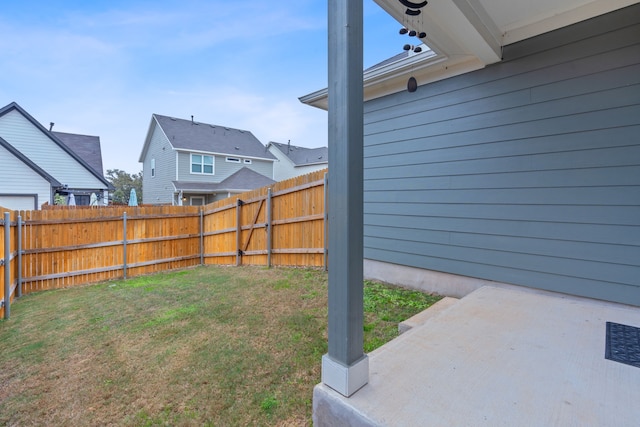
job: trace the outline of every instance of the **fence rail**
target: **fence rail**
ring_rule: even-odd
[[[0,221],[0,279],[3,285],[0,289],[0,316],[9,317],[11,299],[22,294],[47,289],[75,286],[90,283],[206,264],[249,265],[326,266],[325,223],[326,171],[318,171],[216,202],[202,207],[192,206],[103,206],[84,209],[73,208],[32,211],[10,211],[0,207],[4,216]]]

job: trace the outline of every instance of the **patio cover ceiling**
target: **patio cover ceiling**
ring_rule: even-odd
[[[428,45],[438,53],[446,55],[474,55],[486,65],[500,60],[502,46],[544,33],[636,3],[636,0],[433,0],[423,7],[419,16],[406,15],[407,7],[398,0],[373,0],[399,22],[407,25],[413,29],[426,32]]]
[[[421,85],[478,69],[501,60],[503,46],[529,38],[588,19],[637,3],[639,0],[430,0],[417,17],[406,14],[407,8],[401,0],[373,0],[399,22],[399,26],[426,33],[424,41],[432,50],[367,70],[364,73],[364,96],[366,100],[405,90],[408,76],[413,75]],[[300,102],[327,110],[327,90],[323,89],[300,98]],[[411,4],[419,1],[411,0]]]

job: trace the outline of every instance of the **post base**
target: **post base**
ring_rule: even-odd
[[[350,396],[368,383],[369,375],[369,360],[367,354],[350,366],[346,366],[334,360],[326,353],[322,358],[322,382],[329,387],[346,397]]]

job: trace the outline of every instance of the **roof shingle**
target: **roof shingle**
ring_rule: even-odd
[[[302,166],[321,163],[328,163],[328,147],[312,148],[301,147],[288,144],[285,144],[274,142],[269,143],[275,146],[297,166]]]
[[[247,191],[266,186],[275,183],[275,181],[265,176],[246,167],[244,167],[239,170],[222,181],[218,183],[195,182],[179,181],[173,181],[176,190],[209,192],[220,191]]]
[[[97,172],[102,175],[103,173],[103,167],[100,142],[100,138],[96,136],[81,135],[52,131],[53,134]]]
[[[193,150],[205,152],[216,153],[272,160],[276,160],[274,156],[266,150],[265,146],[249,131],[242,130],[192,121],[154,114],[155,118],[174,148],[180,150]]]

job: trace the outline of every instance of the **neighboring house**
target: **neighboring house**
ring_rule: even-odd
[[[220,126],[153,114],[145,142],[139,160],[143,165],[143,202],[147,204],[201,205],[273,183],[273,165],[276,159],[251,132]]]
[[[278,160],[274,165],[274,180],[279,181],[320,170],[328,167],[328,147],[312,148],[308,148],[274,142],[268,142],[267,148]]]
[[[539,9],[530,2],[441,1],[428,3],[417,18],[409,16],[400,1],[375,0],[402,24],[427,33],[426,43],[435,50],[401,57],[364,72],[364,240],[365,276],[406,284],[459,297],[490,281],[631,304],[640,305],[640,49],[640,5],[633,1],[545,2]],[[301,102],[326,109],[326,89],[302,97]],[[418,90],[409,94],[406,83],[411,75],[418,81]]]
[[[0,109],[0,205],[6,208],[25,210],[37,209],[46,202],[53,205],[55,193],[67,196],[73,193],[77,205],[88,205],[91,193],[95,193],[101,200],[106,201],[108,192],[112,187],[102,174],[102,163],[99,138],[53,132],[46,129],[15,102]]]

